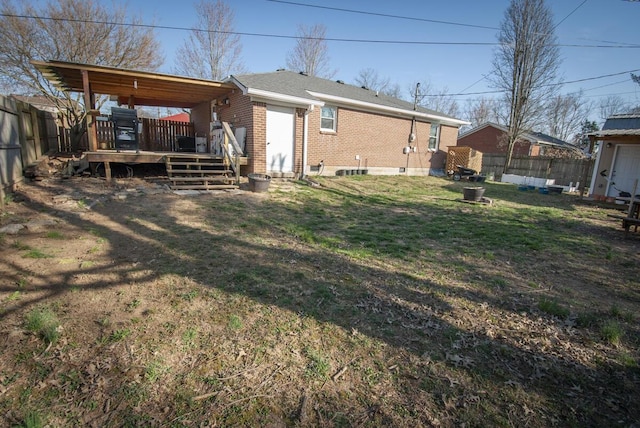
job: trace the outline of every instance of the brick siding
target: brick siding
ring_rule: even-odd
[[[443,168],[445,155],[428,151],[430,123],[416,122],[416,140],[411,144],[417,147],[417,152],[408,155],[402,152],[409,143],[408,139],[411,132],[411,120],[358,111],[347,108],[338,108],[336,132],[320,131],[320,107],[309,114],[308,165],[317,165],[323,160],[325,169],[329,172],[340,169],[366,168],[373,172],[389,174],[399,173],[401,168],[409,168],[409,173],[420,174],[427,174],[430,168]],[[444,149],[447,145],[454,145],[457,137],[457,127],[441,126],[440,148]],[[355,159],[358,154],[361,160]]]
[[[457,146],[463,146],[470,147],[483,153],[500,154],[506,154],[507,149],[506,138],[506,132],[492,126],[487,127],[461,137],[457,141]],[[525,141],[519,141],[514,145],[513,156],[528,156],[530,153],[530,143]],[[535,151],[531,153],[532,157],[537,155]]]
[[[410,174],[428,174],[430,168],[443,169],[446,156],[446,146],[456,145],[457,127],[441,126],[439,147],[443,150],[435,153],[428,150],[430,123],[417,122],[416,140],[412,143],[417,147],[417,153],[403,154],[403,148],[407,146],[412,120],[358,111],[347,108],[338,108],[337,129],[336,133],[320,131],[320,116],[321,108],[315,107],[308,115],[308,128],[307,165],[317,165],[323,160],[326,173],[332,174],[339,169],[369,168],[370,173],[396,174],[400,172],[400,168],[408,168]],[[243,96],[238,89],[229,94],[230,104],[216,107],[220,120],[228,122],[236,126],[245,126],[247,130],[246,149],[249,159],[246,172],[265,173],[267,161],[266,156],[266,103],[250,101],[249,96]],[[302,175],[305,109],[295,108],[294,171],[296,175]],[[360,155],[360,162],[354,158]]]

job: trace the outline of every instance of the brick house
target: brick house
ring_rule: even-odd
[[[486,154],[506,154],[507,148],[507,139],[508,127],[488,122],[470,130],[464,133],[457,138],[457,146],[464,146],[472,148]],[[521,139],[515,143],[513,151],[513,156],[545,156],[562,157],[562,153],[578,153],[575,146],[566,142],[542,133],[530,131],[524,134]]]
[[[468,123],[464,121],[364,88],[284,70],[268,73],[230,76],[222,82],[119,68],[55,61],[33,61],[34,66],[53,84],[70,91],[84,93],[85,104],[91,113],[87,117],[88,149],[85,153],[91,163],[170,163],[169,157],[187,156],[171,147],[183,148],[174,141],[165,141],[172,133],[160,134],[161,141],[153,141],[138,152],[110,150],[98,146],[97,130],[100,117],[95,105],[95,96],[102,94],[131,109],[141,106],[190,109],[189,137],[206,138],[206,153],[198,150],[197,157],[218,161],[221,156],[217,148],[221,126],[225,136],[232,132],[239,144],[241,173],[268,173],[274,176],[333,175],[342,171],[354,171],[390,175],[395,174],[426,175],[445,170],[446,147],[455,145],[459,127]]]
[[[249,156],[248,172],[268,173],[275,176],[334,175],[341,170],[366,170],[370,174],[394,174],[427,175],[435,170],[443,170],[446,157],[446,147],[455,144],[459,127],[467,122],[419,106],[415,111],[414,104],[364,88],[284,70],[269,73],[232,76],[226,81],[238,87],[225,98],[216,102],[215,112],[218,119],[232,124],[234,128],[245,128],[246,150]]]

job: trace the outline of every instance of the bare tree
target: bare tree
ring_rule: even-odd
[[[376,70],[370,68],[366,68],[360,70],[357,77],[356,76],[355,81],[358,85],[363,86],[371,90],[376,91],[384,92],[386,88],[390,85],[390,78],[381,78]]]
[[[104,6],[102,2],[91,0],[58,0],[47,3],[38,8],[27,2],[16,2],[9,0],[2,0],[0,22],[0,72],[3,87],[13,92],[27,94],[41,94],[56,104],[61,112],[66,114],[65,118],[73,127],[76,139],[84,130],[83,121],[86,113],[81,95],[61,91],[52,85],[37,72],[29,61],[35,60],[54,60],[147,70],[154,70],[163,62],[159,47],[152,30],[130,25],[141,23],[140,18],[131,15],[124,6],[114,9]],[[96,100],[99,105],[107,99]]]
[[[398,99],[402,99],[404,100],[405,98],[402,93],[400,85],[397,83],[393,83],[385,90],[385,94]]]
[[[321,24],[317,24],[310,27],[303,25],[299,25],[297,35],[298,39],[292,51],[288,53],[286,60],[287,67],[292,70],[297,71],[304,72],[308,75],[330,79],[335,76],[337,70],[330,67],[330,58],[328,54],[328,46],[326,40],[326,27]]]
[[[623,113],[628,109],[626,102],[620,96],[614,95],[610,95],[602,99],[601,99],[598,106],[600,111],[600,117],[603,122],[608,118],[613,115]]]
[[[499,124],[505,124],[501,119],[499,104],[495,99],[483,97],[476,100],[469,101],[465,110],[464,116],[467,121],[471,123],[470,127],[474,128],[485,123],[491,122]]]
[[[564,95],[557,95],[553,97],[547,102],[546,114],[547,134],[564,141],[569,141],[570,138],[578,133],[590,114],[592,109],[592,105],[584,99],[582,92]]]
[[[361,69],[355,80],[356,84],[367,88],[374,91],[378,91],[386,95],[397,98],[401,98],[401,92],[399,84],[395,83],[391,83],[390,78],[381,78],[376,70],[369,68]]]
[[[448,88],[435,89],[430,82],[421,82],[417,92],[418,104],[424,107],[449,116],[456,117],[459,115],[459,105],[453,96],[449,94]],[[415,91],[416,86],[414,83],[411,90]]]
[[[492,84],[505,92],[505,100],[509,106],[509,113],[507,142],[507,155],[504,170],[508,169],[512,157],[514,144],[527,129],[532,128],[540,117],[544,101],[553,94],[556,74],[560,59],[555,37],[552,13],[543,0],[511,0],[501,25],[498,37],[500,46],[494,54]]]
[[[220,80],[233,73],[241,73],[245,71],[241,58],[242,47],[239,35],[233,33],[234,11],[226,4],[220,0],[213,2],[202,0],[194,6],[198,17],[197,28],[193,30],[188,39],[177,51],[174,69],[175,73],[205,79]]]

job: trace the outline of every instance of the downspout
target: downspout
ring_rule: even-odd
[[[311,110],[313,112],[313,105],[310,105],[305,111],[303,122],[303,136],[302,159],[302,170],[300,178],[304,178],[306,175],[307,158],[308,150],[308,116]]]

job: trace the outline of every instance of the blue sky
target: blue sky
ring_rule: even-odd
[[[239,32],[294,36],[299,24],[311,25],[320,23],[327,27],[327,38],[444,42],[495,42],[497,32],[509,0],[478,1],[474,0],[440,1],[416,0],[377,1],[335,0],[290,0],[297,3],[435,20],[497,28],[479,28],[409,20],[308,7],[265,0],[228,0],[227,4],[235,10],[235,30]],[[415,81],[430,81],[435,88],[447,87],[450,93],[466,93],[492,90],[483,76],[491,72],[491,62],[495,46],[390,44],[329,41],[328,46],[333,68],[338,70],[335,78],[352,83],[362,68],[373,68],[383,77],[388,77],[407,93]],[[547,2],[552,9],[557,28],[556,33],[559,43],[567,45],[636,45],[636,48],[560,47],[562,61],[560,72],[565,81],[570,81],[640,69],[640,3],[621,0],[582,0],[556,0]],[[269,72],[285,66],[286,55],[295,44],[295,40],[242,35],[244,65],[251,72]],[[192,1],[157,0],[152,2],[130,2],[128,8],[145,16],[145,22],[165,26],[191,27],[197,23]],[[619,95],[632,105],[640,105],[640,85],[634,84],[627,74],[564,85],[563,93],[584,89],[585,96],[594,101],[611,94]],[[189,36],[187,31],[159,29],[155,31],[164,48],[165,63],[161,71],[171,72],[177,47]],[[469,95],[456,98],[461,102],[480,95]]]

